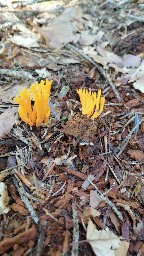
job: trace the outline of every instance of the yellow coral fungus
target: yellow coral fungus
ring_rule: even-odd
[[[50,91],[52,82],[52,80],[50,81],[49,82],[47,78],[46,81],[41,80],[40,83],[36,82],[36,83],[31,85],[29,89],[24,88],[20,93],[20,94],[15,96],[14,101],[15,103],[19,104],[19,109],[18,111],[20,116],[23,121],[31,126],[35,125],[38,126],[42,124],[43,123],[47,123],[50,115],[50,108],[48,104],[49,99],[50,95]],[[32,101],[34,102],[32,105]]]
[[[101,88],[100,91],[99,89],[97,94],[94,92],[89,91],[86,89],[78,89],[77,92],[79,94],[80,100],[82,107],[82,113],[83,115],[87,115],[87,117],[91,117],[93,119],[98,117],[102,112],[104,107],[105,99],[105,98],[101,96]]]

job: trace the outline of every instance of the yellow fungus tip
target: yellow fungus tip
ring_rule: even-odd
[[[91,92],[91,88],[89,91],[86,89],[78,89],[77,92],[79,96],[82,107],[82,114],[93,119],[98,117],[102,112],[104,108],[105,98],[101,96],[101,89],[99,89],[97,95],[96,92]]]
[[[19,104],[19,109],[18,111],[21,118],[25,123],[31,126],[35,126],[34,125],[38,126],[44,123],[46,124],[48,121],[50,114],[50,108],[48,103],[50,95],[50,92],[52,81],[48,81],[48,79],[44,80],[46,81],[42,80],[38,83],[37,81],[36,83],[31,85],[29,89],[24,88],[20,93],[19,95],[18,95],[13,99],[15,103]],[[34,102],[32,105],[32,101]]]

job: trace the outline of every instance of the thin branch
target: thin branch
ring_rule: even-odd
[[[120,1],[117,3],[116,4],[114,0],[113,3],[114,4],[118,7],[122,7],[122,5],[126,5],[126,4],[134,2],[134,0],[122,0]]]
[[[76,209],[75,202],[72,203],[73,217],[73,223],[74,227],[73,228],[73,238],[72,247],[72,251],[71,256],[78,256],[78,248],[79,242],[78,244],[79,240],[79,231],[78,218]]]
[[[33,207],[27,197],[23,194],[22,194],[18,184],[19,184],[20,182],[19,180],[19,183],[18,182],[16,178],[17,177],[13,177],[13,182],[15,186],[16,187],[18,192],[20,195],[22,201],[23,201],[27,208],[30,213],[30,214],[32,218],[35,222],[37,224],[39,220],[37,215],[33,208]]]
[[[45,232],[45,227],[47,223],[46,221],[42,221],[41,223],[40,221],[39,228],[39,236],[36,248],[36,256],[41,256],[43,252],[44,248],[44,244]]]
[[[136,128],[138,128],[141,123],[144,122],[144,118],[142,118],[134,127],[130,132],[126,138],[125,138],[119,147],[120,150],[118,154],[117,155],[118,158],[122,153],[126,147],[128,143],[131,138],[132,134],[135,132]]]
[[[143,22],[144,22],[144,17],[140,16],[138,16],[127,14],[126,17],[128,17],[136,21]]]
[[[99,198],[103,201],[107,203],[112,209],[116,214],[119,219],[123,222],[123,218],[122,214],[118,210],[114,204],[114,203],[109,200],[109,199],[104,196],[105,195],[101,193],[101,192],[93,182],[89,180],[90,183],[92,184],[99,194]]]
[[[28,79],[32,80],[36,80],[35,79],[31,74],[31,73],[26,71],[20,70],[14,70],[4,69],[0,69],[0,74],[2,75],[13,76],[11,77],[22,78],[28,80]]]

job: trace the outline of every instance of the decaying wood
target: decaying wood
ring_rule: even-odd
[[[39,236],[37,244],[36,252],[36,256],[41,256],[43,252],[44,248],[44,244],[45,232],[45,227],[47,223],[45,222],[47,221],[43,221],[40,223],[39,230]]]
[[[34,77],[32,76],[30,72],[19,70],[20,71],[14,70],[4,69],[0,69],[0,73],[1,75],[5,75],[18,78],[29,79],[34,81]]]
[[[4,253],[5,252],[11,248],[16,244],[21,245],[19,244],[24,244],[31,240],[34,240],[37,236],[37,230],[34,224],[31,228],[20,234],[11,238],[6,238],[2,241],[0,243],[0,253]]]
[[[69,169],[67,167],[66,171],[67,173],[75,176],[78,178],[83,179],[81,180],[86,180],[87,178],[88,177],[84,174],[75,170]]]

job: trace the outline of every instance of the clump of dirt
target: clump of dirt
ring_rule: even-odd
[[[76,115],[76,116],[70,118],[66,123],[62,125],[64,134],[66,135],[70,135],[79,139],[80,142],[92,142],[94,145],[96,142],[96,138],[98,137],[102,137],[108,133],[108,129],[107,125],[104,120],[99,119],[95,120],[90,119],[85,116],[80,116]]]

